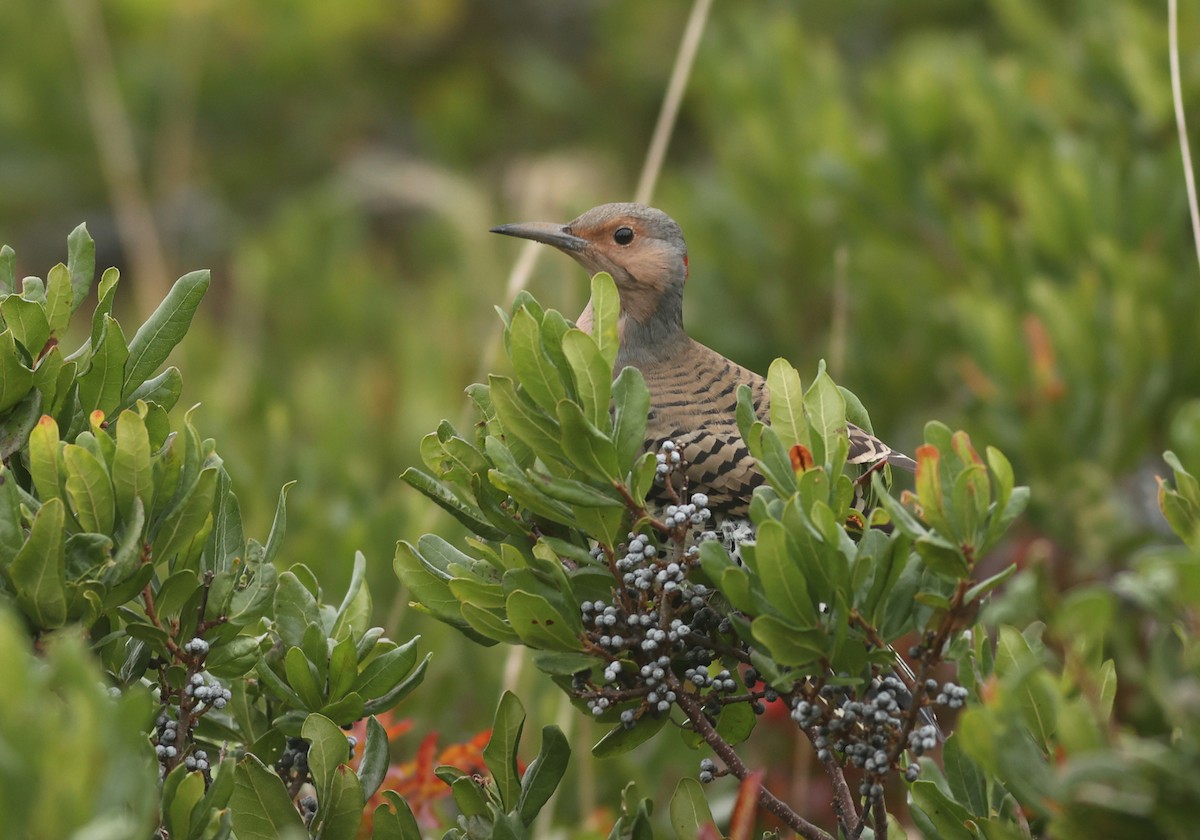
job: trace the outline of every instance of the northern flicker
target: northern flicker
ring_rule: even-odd
[[[640,369],[650,393],[646,448],[657,448],[665,440],[675,441],[686,463],[689,490],[705,492],[714,515],[727,518],[745,517],[753,489],[764,481],[741,437],[736,422],[736,398],[739,385],[749,385],[758,417],[768,421],[769,395],[765,379],[690,338],[683,327],[683,291],[690,270],[685,242],[680,226],[661,210],[634,203],[611,203],[595,207],[567,224],[537,222],[500,225],[491,232],[547,243],[570,256],[591,274],[603,271],[613,276],[620,297],[618,371],[628,365]],[[868,467],[883,462],[911,471],[916,463],[854,424],[848,424],[851,463]],[[589,332],[592,316],[590,302],[576,324]]]

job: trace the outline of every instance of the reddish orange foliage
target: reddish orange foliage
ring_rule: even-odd
[[[795,444],[790,449],[789,454],[792,465],[795,472],[800,473],[804,472],[812,468],[815,464],[814,458],[810,450],[806,447],[800,444]]]

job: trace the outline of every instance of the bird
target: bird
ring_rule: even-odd
[[[735,416],[739,386],[748,385],[757,418],[769,423],[770,394],[765,379],[688,336],[683,323],[683,295],[689,272],[688,252],[680,225],[665,212],[643,204],[622,202],[597,205],[566,224],[543,222],[513,223],[491,228],[491,232],[547,244],[570,256],[591,275],[605,271],[613,277],[619,296],[617,372],[627,366],[639,368],[651,397],[645,445],[651,451],[672,440],[684,461],[689,491],[703,490],[715,519],[745,520],[754,489],[765,481],[738,430]],[[885,463],[913,472],[915,461],[854,424],[848,423],[849,463],[869,468]],[[590,333],[593,319],[590,301],[575,325]]]

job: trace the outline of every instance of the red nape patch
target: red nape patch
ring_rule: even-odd
[[[685,282],[690,275],[689,257],[686,255],[682,258],[685,266]]]

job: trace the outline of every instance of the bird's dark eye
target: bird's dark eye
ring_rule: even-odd
[[[634,238],[634,231],[629,227],[619,227],[613,234],[613,240],[618,244],[624,246],[630,244]]]

